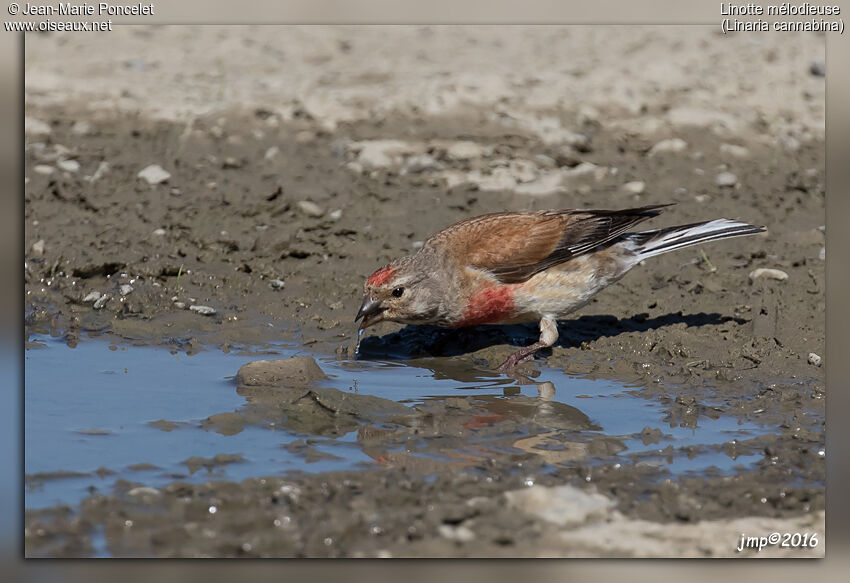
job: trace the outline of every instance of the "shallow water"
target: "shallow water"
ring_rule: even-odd
[[[282,346],[260,354],[225,353],[212,349],[189,356],[165,348],[114,346],[99,340],[85,340],[72,349],[54,338],[31,338],[44,346],[26,350],[25,381],[25,471],[28,477],[25,499],[26,508],[40,508],[63,503],[73,505],[92,492],[110,492],[117,478],[155,487],[177,480],[198,481],[284,475],[294,471],[314,472],[375,467],[376,459],[365,452],[354,430],[333,439],[290,432],[273,425],[247,427],[231,436],[200,428],[200,422],[210,415],[239,410],[246,402],[236,391],[232,377],[243,364],[260,359],[284,358],[305,352]],[[469,370],[469,360],[425,359],[406,362],[316,360],[330,378],[322,386],[390,399],[409,406],[450,397],[471,397],[506,408],[520,395],[530,398],[534,415],[543,416],[555,409],[570,416],[586,415],[590,421],[581,434],[617,437],[626,449],[616,454],[624,464],[639,462],[662,466],[674,475],[703,473],[710,467],[726,473],[761,458],[757,455],[731,458],[716,448],[704,448],[690,457],[677,449],[685,445],[719,445],[734,439],[745,439],[764,432],[758,425],[742,423],[732,417],[700,418],[696,427],[669,427],[662,405],[633,394],[630,387],[610,381],[572,376],[543,367],[533,383],[523,384],[488,370]],[[193,457],[211,458],[218,454],[239,454],[242,460],[208,469],[183,462]],[[638,434],[645,428],[658,429],[664,434],[658,442],[645,444]],[[305,458],[292,443],[306,440],[316,454]],[[460,457],[476,446],[472,441],[456,447]],[[83,473],[61,477],[53,472]],[[671,445],[678,451],[661,451]]]

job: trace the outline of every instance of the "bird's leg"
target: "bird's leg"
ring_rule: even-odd
[[[533,344],[523,348],[510,355],[506,361],[497,370],[503,373],[508,372],[516,366],[533,358],[534,353],[538,350],[552,346],[558,340],[558,334],[557,325],[554,319],[548,316],[541,319],[539,326],[541,332],[539,340]]]

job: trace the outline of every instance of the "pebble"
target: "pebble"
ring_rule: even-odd
[[[155,236],[163,236],[167,234],[166,230],[162,228],[157,228],[159,229],[156,229],[151,233]]]
[[[825,247],[821,247],[820,251],[818,256],[821,261],[825,260]]]
[[[419,173],[439,169],[440,166],[436,159],[428,154],[423,154],[409,157],[402,170],[405,173]]]
[[[339,220],[342,216],[342,211],[341,209],[337,209],[331,212],[330,212],[328,216],[331,220],[335,221]]]
[[[55,170],[53,166],[39,164],[39,165],[34,166],[33,170],[38,174],[47,175],[52,174]]]
[[[137,174],[137,177],[144,180],[151,185],[155,185],[167,181],[171,175],[160,166],[155,164],[146,167]]]
[[[269,281],[269,284],[271,288],[277,290],[282,289],[285,287],[285,283],[283,280],[277,279],[273,279]]]
[[[86,135],[91,133],[91,125],[86,121],[78,121],[74,123],[71,129],[71,132],[76,135]]]
[[[461,542],[469,542],[475,539],[475,533],[470,529],[462,525],[454,526],[447,524],[441,524],[438,528],[439,534],[446,539]]]
[[[32,135],[51,134],[51,127],[46,123],[35,118],[29,117],[25,117],[25,135]]]
[[[736,185],[738,180],[736,175],[730,172],[722,172],[716,176],[715,180],[715,184],[720,187],[731,187]]]
[[[109,301],[110,297],[108,294],[103,294],[94,302],[93,307],[95,310],[99,310]]]
[[[320,217],[325,213],[324,209],[315,203],[311,201],[304,200],[297,203],[299,208],[302,212],[308,216],[316,218]]]
[[[640,194],[644,192],[645,188],[645,182],[641,181],[632,181],[622,185],[621,190],[629,194]]]
[[[280,150],[277,146],[270,146],[266,151],[264,155],[264,160],[272,160],[278,155]]]
[[[186,305],[184,302],[180,301],[175,301],[174,304],[175,307],[179,309],[185,309]]]
[[[320,367],[312,357],[306,356],[297,356],[287,359],[253,361],[242,366],[237,373],[236,378],[237,384],[241,386],[265,386],[281,384],[285,386],[301,386],[308,385],[318,380],[327,378]]]
[[[789,276],[786,272],[777,269],[763,268],[758,268],[749,273],[749,279],[753,281],[760,278],[766,278],[781,281],[787,280]]]
[[[467,160],[481,157],[484,155],[485,151],[483,147],[476,143],[471,141],[459,141],[450,145],[446,150],[447,157],[454,160]]]
[[[93,291],[84,297],[82,301],[85,303],[94,302],[100,298],[101,297],[101,293],[97,291]]]
[[[90,178],[90,182],[94,182],[98,180],[104,176],[110,169],[109,163],[105,162],[100,162],[97,168],[94,173]]]
[[[45,246],[45,242],[42,238],[32,245],[32,250],[34,254],[40,256],[44,254]]]
[[[80,168],[80,164],[75,160],[62,160],[57,163],[58,168],[64,171],[69,172],[77,172]]]
[[[190,310],[202,315],[209,316],[216,314],[216,310],[212,307],[200,305],[194,305],[189,307],[189,311]]]
[[[812,352],[808,354],[808,363],[815,366],[821,366],[822,361],[822,357],[817,354]]]
[[[133,488],[126,493],[130,496],[149,495],[157,496],[161,494],[160,491],[152,487],[141,486]]]
[[[687,142],[679,138],[663,139],[651,147],[648,153],[649,157],[662,153],[675,153],[680,152],[686,149],[688,145]]]
[[[819,77],[825,77],[825,63],[822,61],[813,61],[810,65],[809,71],[813,75]]]
[[[130,285],[128,284],[124,284],[119,287],[119,291],[122,296],[124,296],[128,295],[133,292],[134,288]]]
[[[747,148],[742,146],[731,144],[724,143],[719,146],[719,149],[722,154],[727,154],[733,157],[738,158],[745,158],[749,157],[750,152]]]

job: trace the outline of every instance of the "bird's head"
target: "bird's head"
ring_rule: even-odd
[[[406,324],[420,324],[429,323],[435,316],[439,308],[439,302],[436,296],[436,284],[432,275],[427,269],[422,269],[421,261],[417,261],[418,257],[407,256],[396,260],[380,268],[370,275],[364,285],[364,292],[362,304],[355,318],[355,322],[362,320],[359,329],[363,329],[385,320]]]

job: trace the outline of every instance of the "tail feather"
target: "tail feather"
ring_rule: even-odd
[[[711,221],[678,226],[662,229],[629,234],[625,236],[635,245],[635,251],[639,261],[649,257],[690,246],[710,241],[759,233],[766,231],[765,227],[752,225],[727,219],[717,219]]]

